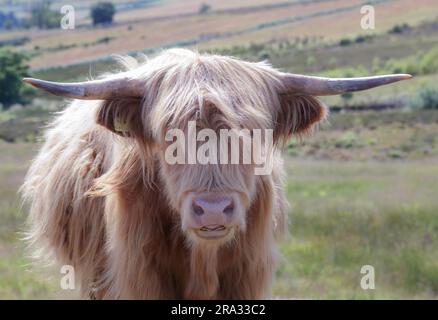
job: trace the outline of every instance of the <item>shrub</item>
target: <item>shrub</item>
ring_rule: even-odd
[[[199,9],[199,13],[201,14],[204,14],[210,11],[211,10],[211,6],[208,4],[205,3],[201,4],[201,5]]]
[[[438,89],[430,87],[420,89],[418,95],[414,99],[413,105],[416,107],[421,109],[438,110]]]
[[[13,38],[9,39],[1,40],[0,43],[0,47],[9,46],[21,46],[30,41],[30,38],[26,36],[24,36],[22,37]]]
[[[389,33],[396,34],[400,34],[404,32],[409,30],[410,28],[410,27],[407,23],[400,25],[395,25],[390,31],[389,29]]]
[[[22,54],[8,50],[0,50],[0,101],[4,106],[5,109],[15,103],[23,102],[23,85],[22,78],[28,75],[28,67],[25,63],[27,57]]]
[[[114,39],[114,37],[111,37],[108,36],[100,38],[94,42],[97,44],[108,43]]]
[[[341,94],[341,97],[343,101],[345,106],[347,106],[352,99],[353,97],[353,93],[351,92],[348,92]]]
[[[259,59],[264,60],[270,60],[271,56],[270,52],[267,50],[262,50],[259,54],[258,53]]]
[[[358,35],[355,39],[354,41],[357,43],[363,43],[371,40],[374,37],[371,35]]]
[[[111,24],[113,21],[113,17],[115,13],[116,12],[115,7],[111,2],[100,2],[91,7],[91,16],[93,21],[93,25],[104,24]]]
[[[424,74],[429,74],[434,73],[438,71],[438,47],[436,47],[432,49],[423,54],[419,62],[419,68],[421,73]]]
[[[409,73],[414,75],[425,74],[430,74],[434,73],[438,71],[438,47],[435,47],[425,52],[418,52],[417,54],[409,56],[405,58],[399,59],[391,59],[387,60],[383,67],[382,72],[397,73]]]
[[[388,155],[390,158],[397,159],[401,159],[405,157],[405,153],[400,150],[394,149],[392,149],[388,151]]]
[[[347,149],[361,146],[358,143],[358,137],[356,133],[352,131],[348,131],[345,133],[335,141],[335,146],[338,148],[343,148]]]
[[[351,40],[347,38],[344,38],[340,40],[339,45],[342,46],[347,46],[352,44],[352,41]]]

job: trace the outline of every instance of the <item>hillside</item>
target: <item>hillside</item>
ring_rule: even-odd
[[[360,7],[369,1],[358,0],[266,1],[261,0],[253,1],[246,0],[238,2],[228,0],[219,2],[190,0],[158,2],[151,7],[119,12],[115,17],[115,23],[110,27],[93,28],[86,21],[79,20],[76,30],[63,30],[59,28],[51,30],[36,30],[16,31],[0,34],[0,40],[26,37],[26,43],[19,48],[31,55],[30,66],[37,69],[88,62],[108,57],[109,54],[124,54],[132,52],[145,51],[166,46],[191,46],[202,50],[229,47],[236,44],[266,43],[299,37],[316,37],[322,42],[362,34],[377,34],[386,32],[395,25],[405,23],[414,26],[420,23],[437,18],[438,12],[435,0],[421,0],[414,2],[407,0],[385,0],[373,1],[376,12],[376,29],[372,31],[365,31],[360,28]],[[198,13],[201,3],[210,3],[211,9],[206,14]]]

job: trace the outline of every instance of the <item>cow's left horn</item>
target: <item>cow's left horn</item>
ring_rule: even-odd
[[[408,74],[396,74],[366,77],[352,78],[327,78],[286,73],[282,75],[282,80],[284,87],[285,93],[298,93],[318,96],[335,95],[344,93],[364,90],[384,85],[403,80],[407,80],[412,78],[412,76]]]
[[[31,78],[24,78],[23,81],[30,84],[35,87],[39,88],[55,95],[71,98],[85,100],[97,100],[112,99],[126,97],[141,97],[144,95],[145,87],[144,83],[136,79],[131,78],[122,74],[116,77],[99,80],[93,80],[84,82],[70,83],[60,83]]]

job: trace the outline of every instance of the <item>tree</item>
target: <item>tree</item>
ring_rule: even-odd
[[[2,49],[0,52],[0,101],[6,108],[13,104],[23,102],[22,94],[23,86],[22,78],[28,76],[28,67],[25,63],[27,57],[20,53]]]
[[[353,97],[353,93],[349,92],[348,92],[341,94],[341,97],[345,106],[348,106],[350,101],[351,101]]]
[[[201,5],[199,9],[199,13],[201,14],[204,14],[210,11],[211,7],[209,4],[204,3],[202,4]]]
[[[110,2],[99,2],[91,8],[91,16],[93,21],[93,25],[104,24],[111,24],[113,20],[113,17],[115,13],[115,9],[114,5]]]
[[[51,2],[46,0],[39,2],[32,7],[31,12],[30,25],[34,25],[41,29],[46,29],[55,28],[60,26],[61,14],[56,11],[52,11],[50,8]]]
[[[14,12],[4,13],[0,11],[0,29],[4,29],[9,30],[19,25],[19,22],[17,18],[16,17]]]

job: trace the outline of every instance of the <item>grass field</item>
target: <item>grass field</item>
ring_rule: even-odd
[[[0,197],[0,296],[3,299],[23,299],[53,297],[52,293],[53,287],[44,281],[44,277],[38,277],[31,271],[30,260],[26,258],[24,242],[19,241],[23,227],[24,216],[20,209],[20,201],[17,195],[18,186],[22,183],[27,166],[32,155],[35,151],[35,145],[31,144],[7,144],[3,142],[0,146],[2,151],[0,154],[0,174],[1,178]]]
[[[290,218],[290,236],[282,242],[281,249],[284,257],[277,274],[274,290],[275,297],[323,299],[327,298],[346,299],[419,298],[436,299],[438,295],[438,199],[435,194],[438,187],[438,141],[436,137],[438,130],[438,113],[434,111],[401,112],[392,111],[360,113],[333,114],[330,123],[325,125],[314,135],[299,142],[292,142],[285,152],[287,173],[286,194],[291,203]],[[0,142],[0,174],[2,181],[0,188],[0,298],[76,298],[77,293],[59,290],[60,273],[54,269],[47,273],[38,272],[30,266],[23,242],[19,240],[25,215],[20,209],[20,201],[16,193],[31,158],[37,150],[36,143],[17,141],[13,143]],[[360,268],[364,265],[373,265],[376,275],[376,289],[366,291],[360,288]],[[344,138],[350,136],[352,131],[358,134],[358,139]],[[404,144],[410,144],[410,148],[401,149]]]
[[[0,190],[0,299],[31,299],[64,298],[75,297],[70,292],[66,292],[60,289],[59,282],[61,274],[54,269],[50,273],[37,268],[31,264],[30,253],[26,248],[25,242],[19,239],[23,238],[25,214],[21,209],[21,201],[17,193],[19,187],[23,181],[24,176],[31,159],[35,154],[37,147],[35,143],[10,143],[0,142],[0,175],[1,179]]]
[[[290,230],[290,239],[281,247],[285,258],[282,268],[277,272],[276,295],[284,297],[322,299],[390,299],[417,298],[436,299],[438,295],[438,253],[436,249],[438,242],[438,201],[434,195],[437,188],[438,162],[434,160],[384,163],[372,162],[298,161],[292,159],[288,164],[288,197],[292,203]],[[360,285],[362,265],[372,265],[375,269],[375,290],[363,290]]]

